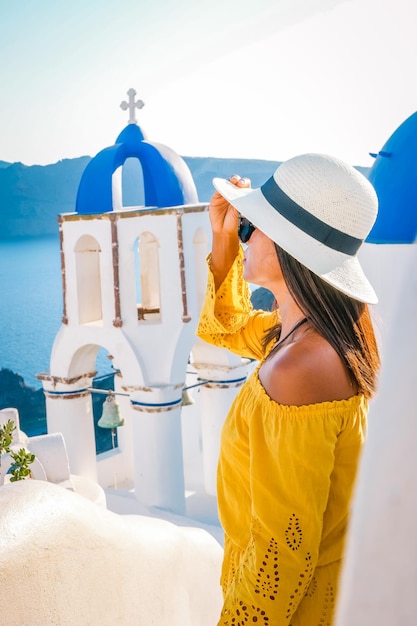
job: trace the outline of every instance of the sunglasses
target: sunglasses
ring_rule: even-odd
[[[244,244],[248,242],[251,236],[256,229],[256,227],[246,218],[240,215],[239,217],[238,230],[238,236],[240,240]]]

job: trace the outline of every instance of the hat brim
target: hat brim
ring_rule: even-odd
[[[248,219],[260,230],[292,256],[328,283],[343,293],[359,301],[370,304],[376,304],[378,299],[374,290],[366,277],[356,256],[351,256],[330,248],[302,231],[284,217],[269,204],[259,188],[246,188],[238,187],[226,179],[214,178],[213,183],[216,190],[241,214]]]

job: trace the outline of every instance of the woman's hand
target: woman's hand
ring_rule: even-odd
[[[238,227],[238,221],[239,217],[236,209],[216,191],[213,195],[210,202],[209,212],[213,235],[211,258],[211,270],[213,275],[216,290],[221,285],[234,261],[239,250]],[[229,181],[239,187],[250,187],[250,180],[233,174]]]
[[[213,234],[221,234],[230,236],[237,235],[238,225],[238,212],[233,206],[216,191],[213,195],[210,201],[209,212]],[[247,178],[242,178],[236,174],[229,178],[230,182],[238,187],[243,187],[250,188],[251,184],[250,180]]]

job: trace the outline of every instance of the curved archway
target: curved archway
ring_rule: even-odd
[[[91,384],[91,388],[100,390],[96,392],[90,390],[92,403],[92,414],[94,427],[95,443],[95,453],[99,454],[118,447],[118,442],[117,433],[99,426],[98,422],[102,414],[103,406],[106,396],[106,391],[115,390],[115,383],[114,379],[117,372],[112,365],[113,356],[108,351],[105,347],[97,344],[90,343],[79,347],[73,354],[70,362],[69,375],[76,376],[78,372],[83,371],[90,372],[93,376]]]
[[[84,324],[102,322],[103,318],[102,307],[101,275],[100,262],[100,257],[101,249],[97,240],[92,235],[83,235],[77,242],[74,249],[75,253],[78,309],[78,318],[79,324]]]
[[[144,232],[134,242],[135,271],[136,275],[136,296],[138,319],[139,321],[152,320],[161,320],[161,314],[160,272],[159,263],[159,240],[150,232]]]
[[[136,157],[128,157],[122,167],[122,182],[121,186],[122,192],[122,201],[123,207],[128,206],[145,206],[144,187],[143,172],[140,160]]]

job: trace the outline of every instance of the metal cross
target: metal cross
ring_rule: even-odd
[[[129,110],[129,124],[136,123],[135,108],[141,109],[144,105],[144,101],[140,100],[135,101],[135,97],[137,92],[131,87],[127,92],[129,98],[128,102],[124,101],[121,102],[120,107],[123,110]]]

